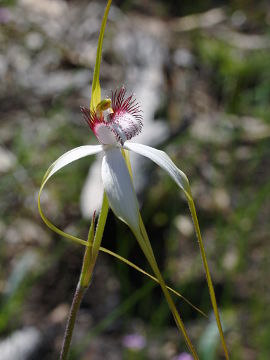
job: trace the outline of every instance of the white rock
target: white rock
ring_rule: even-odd
[[[192,235],[193,233],[193,225],[191,219],[187,216],[180,215],[175,218],[175,224],[177,228],[184,236],[188,237]]]
[[[191,67],[194,63],[194,57],[191,52],[188,49],[182,48],[176,50],[173,56],[173,60],[176,65],[179,66],[186,68],[187,68]]]
[[[10,244],[17,244],[21,243],[28,244],[35,244],[39,245],[44,246],[48,244],[50,240],[48,233],[42,228],[37,224],[27,219],[16,219],[9,227],[6,232],[5,236],[5,240]]]
[[[14,166],[16,162],[16,158],[15,155],[8,150],[2,147],[0,147],[0,173],[4,173],[10,171]]]
[[[15,332],[10,336],[4,340],[0,341],[0,348],[1,360],[27,360],[31,354],[37,347],[41,340],[41,334],[36,328],[32,327],[26,327],[22,329]]]
[[[44,39],[42,35],[40,33],[36,32],[31,32],[29,33],[28,33],[25,40],[26,42],[27,47],[31,50],[37,50],[41,49],[44,43]]]

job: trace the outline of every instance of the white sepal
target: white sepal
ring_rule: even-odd
[[[130,150],[134,152],[144,156],[150,159],[166,171],[172,178],[177,184],[185,193],[190,194],[190,187],[189,182],[185,174],[177,167],[166,153],[160,150],[141,144],[135,143],[125,142],[124,147],[125,149]]]
[[[45,175],[42,183],[42,187],[44,187],[45,183],[48,181],[51,176],[64,167],[69,164],[79,159],[87,156],[96,154],[102,151],[103,149],[102,145],[84,145],[86,146],[81,146],[73,149],[65,153],[60,157],[50,166]]]
[[[111,147],[106,149],[102,164],[102,179],[104,187],[110,206],[117,217],[127,224],[135,233],[139,231],[139,214],[137,198],[133,186],[128,170],[120,149]]]

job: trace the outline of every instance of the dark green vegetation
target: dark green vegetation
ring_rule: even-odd
[[[157,91],[158,103],[149,100],[156,119],[165,121],[170,136],[160,139],[158,147],[164,149],[189,177],[194,195],[219,305],[223,318],[227,341],[233,359],[262,360],[269,358],[270,349],[269,280],[270,146],[269,142],[270,128],[269,102],[270,98],[270,66],[269,7],[261,0],[255,8],[240,1],[230,2],[230,6],[199,16],[191,15],[226,3],[209,2],[204,8],[198,0],[191,9],[190,2],[183,2],[183,10],[175,11],[175,2],[133,1],[116,2],[126,12],[124,16],[116,7],[107,28],[101,72],[101,84],[105,90],[126,84],[131,92],[135,84],[137,93],[157,77],[161,78],[153,88]],[[63,334],[66,316],[79,273],[83,248],[58,237],[45,227],[39,217],[36,204],[37,193],[44,171],[60,155],[71,148],[96,141],[80,115],[79,105],[88,105],[91,79],[98,33],[103,7],[82,1],[56,2],[48,8],[45,1],[6,2],[0,10],[1,29],[0,44],[1,100],[0,163],[0,270],[0,330],[2,339],[32,325],[42,336],[37,348],[39,360],[57,358]],[[114,359],[170,359],[184,350],[184,343],[179,338],[166,303],[158,286],[108,255],[100,254],[93,282],[83,302],[74,337],[73,358]],[[141,169],[146,174],[145,185],[139,194],[142,206],[142,214],[159,263],[169,283],[210,316],[206,320],[182,301],[178,301],[179,311],[203,360],[222,359],[197,243],[189,218],[187,206],[176,187],[164,172],[146,161]],[[43,204],[46,215],[65,230],[86,238],[89,222],[82,218],[79,205],[81,189],[93,159],[86,158],[64,170],[48,185]],[[110,215],[102,245],[121,254],[147,270],[147,265],[135,240],[125,225]],[[125,334],[136,333],[145,336],[146,346],[142,351],[130,351],[122,344]],[[132,54],[125,42],[126,38],[132,49],[143,49]],[[176,15],[189,15],[182,21]]]

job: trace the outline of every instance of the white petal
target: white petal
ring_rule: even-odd
[[[85,146],[81,146],[73,149],[67,152],[57,159],[49,168],[45,175],[42,183],[42,187],[44,187],[45,183],[48,181],[51,176],[64,167],[69,164],[81,158],[101,152],[103,149],[102,145],[87,145]]]
[[[50,228],[55,232],[74,241],[87,246],[88,244],[87,242],[69,234],[64,232],[56,227],[56,226],[47,219],[42,210],[40,201],[42,192],[44,187],[46,183],[50,178],[50,177],[62,168],[74,161],[86,156],[95,154],[103,150],[103,145],[97,145],[95,146],[82,146],[71,150],[67,152],[55,161],[49,168],[45,174],[42,181],[38,195],[38,206],[39,212],[43,220],[49,228]]]
[[[109,148],[106,149],[102,164],[102,179],[105,191],[107,195],[110,206],[117,217],[118,217],[128,225],[135,232],[139,232],[139,218],[138,203],[131,179],[129,173],[120,149],[116,148]]]
[[[178,186],[182,188],[185,192],[190,193],[190,188],[188,180],[185,174],[179,169],[177,167],[166,153],[162,151],[156,149],[142,144],[126,142],[124,146],[125,149],[133,151],[150,159],[166,171],[172,178],[176,182]]]

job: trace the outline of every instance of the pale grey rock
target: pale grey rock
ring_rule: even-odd
[[[218,113],[206,113],[208,114],[203,114],[198,117],[193,123],[191,127],[191,133],[193,137],[199,140],[212,143],[221,144],[226,144],[231,141],[231,137],[234,126],[232,122],[226,117],[222,114]]]
[[[41,340],[41,336],[40,331],[33,327],[26,327],[17,331],[12,334],[7,338],[1,341],[0,342],[0,348],[1,360],[27,360],[31,354],[35,351]]]
[[[5,56],[1,54],[0,55],[0,78],[3,79],[4,79],[5,74],[6,76],[7,69],[8,65],[7,67],[7,61]]]
[[[249,116],[244,116],[239,123],[239,125],[242,129],[244,138],[249,140],[254,141],[266,138],[270,136],[270,126],[262,120],[258,118],[248,117]]]
[[[32,244],[44,246],[48,244],[50,240],[48,233],[42,228],[37,224],[30,220],[21,218],[22,219],[17,219],[13,221],[12,225],[9,226],[6,232],[5,237],[5,241],[10,244],[17,244],[21,243],[28,244]]]
[[[194,57],[191,52],[187,49],[183,48],[180,48],[176,50],[173,55],[173,60],[176,65],[181,67],[188,68],[192,67],[194,64]]]
[[[245,13],[241,10],[237,10],[235,11],[234,11],[231,17],[231,22],[234,27],[239,28],[245,24],[247,20],[247,17]]]
[[[14,154],[8,150],[2,147],[0,147],[0,173],[5,173],[9,171],[13,168],[16,163],[16,158]]]
[[[21,284],[27,277],[30,273],[34,271],[40,266],[41,262],[41,257],[37,250],[27,250],[27,251],[13,259],[12,266],[13,264],[12,270],[5,284],[3,291],[7,299],[14,294],[19,288]]]
[[[35,32],[31,32],[27,34],[25,39],[26,45],[30,50],[37,50],[41,49],[44,43],[44,38],[41,33]]]

